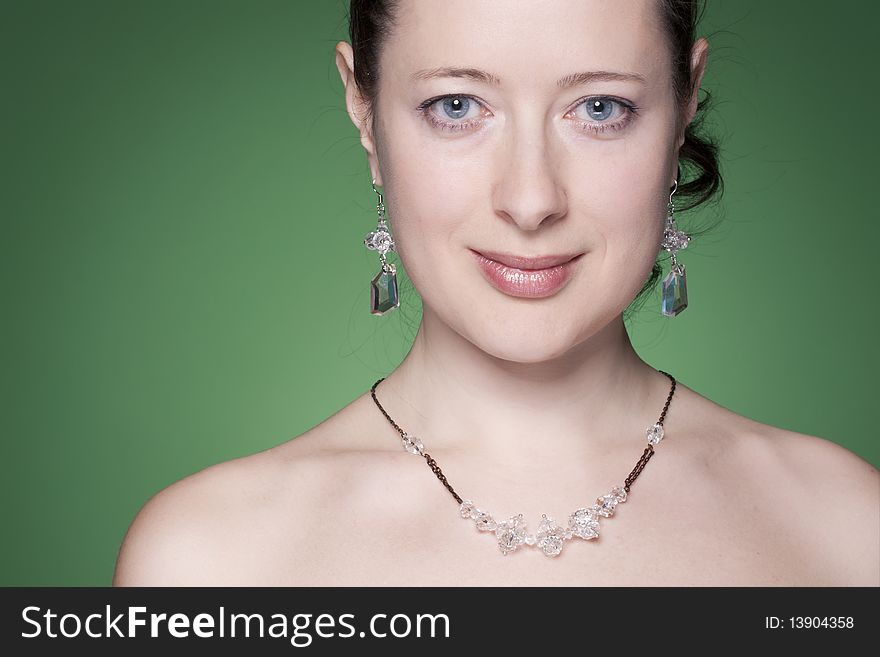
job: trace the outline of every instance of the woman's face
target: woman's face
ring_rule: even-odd
[[[383,185],[388,218],[401,261],[424,302],[424,309],[487,353],[516,362],[541,362],[561,355],[607,326],[625,309],[645,283],[659,250],[670,186],[675,177],[681,137],[672,86],[670,56],[654,2],[610,2],[603,0],[492,1],[488,0],[401,1],[396,26],[383,48],[373,147],[367,146],[378,185]],[[485,279],[472,249],[528,256],[582,253],[564,287],[549,296],[527,298],[502,292]],[[424,74],[444,67],[479,69],[499,80]],[[600,71],[624,74],[630,79],[571,79],[568,75]]]

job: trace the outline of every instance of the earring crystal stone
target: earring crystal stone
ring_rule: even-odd
[[[373,189],[377,195],[377,205],[378,221],[376,230],[370,231],[364,238],[363,242],[366,247],[379,253],[381,265],[380,270],[371,281],[370,292],[370,312],[374,315],[381,315],[390,310],[399,307],[400,303],[396,274],[396,265],[387,262],[386,255],[389,251],[395,250],[395,243],[385,221],[385,210],[382,195],[375,187],[375,181],[373,181]]]
[[[667,215],[661,247],[671,253],[672,265],[670,272],[664,279],[662,283],[662,301],[661,310],[663,315],[673,317],[679,314],[688,307],[688,302],[685,265],[677,262],[676,251],[687,248],[690,238],[686,233],[677,229],[674,217],[674,206],[672,200],[672,196],[677,188],[677,180],[666,209]]]
[[[371,314],[377,315],[381,315],[390,310],[399,307],[400,302],[399,297],[396,276],[396,266],[392,263],[387,263],[383,268],[371,281]]]
[[[664,279],[662,285],[662,314],[666,316],[674,317],[687,308],[688,303],[687,294],[685,266],[680,263],[673,267],[669,274]]]

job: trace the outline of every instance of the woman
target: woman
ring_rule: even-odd
[[[755,422],[716,404],[640,359],[625,330],[623,312],[659,279],[658,256],[687,246],[673,219],[683,197],[697,205],[720,188],[714,146],[693,134],[709,42],[695,38],[696,8],[682,0],[609,3],[603,0],[391,2],[355,0],[351,4],[351,43],[337,43],[336,62],[345,87],[346,106],[366,151],[381,214],[368,243],[384,264],[375,280],[373,313],[392,312],[399,302],[387,253],[392,245],[423,300],[423,317],[413,347],[399,367],[336,414],[297,438],[263,452],[207,468],[162,490],[139,512],[120,551],[115,585],[878,585],[878,470],[832,441]],[[682,269],[667,282],[664,313],[676,315],[687,305]]]

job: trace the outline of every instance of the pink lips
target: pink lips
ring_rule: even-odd
[[[484,277],[498,290],[515,297],[536,298],[551,296],[560,290],[568,281],[576,264],[583,254],[544,257],[531,259],[471,250]],[[504,263],[493,258],[503,259]]]

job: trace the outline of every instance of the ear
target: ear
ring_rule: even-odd
[[[699,99],[698,94],[702,81],[706,66],[709,48],[709,41],[704,37],[700,37],[694,44],[691,51],[691,58],[690,62],[691,70],[691,77],[693,81],[692,93],[687,103],[685,111],[685,119],[679,137],[678,147],[680,148],[684,142],[685,138],[685,129],[692,121],[696,113]]]
[[[341,41],[336,44],[336,65],[345,88],[345,95],[347,112],[355,126],[359,131],[362,145],[367,153],[372,177],[377,187],[382,185],[372,128],[365,119],[368,106],[357,87],[354,74],[353,49],[347,41]]]

